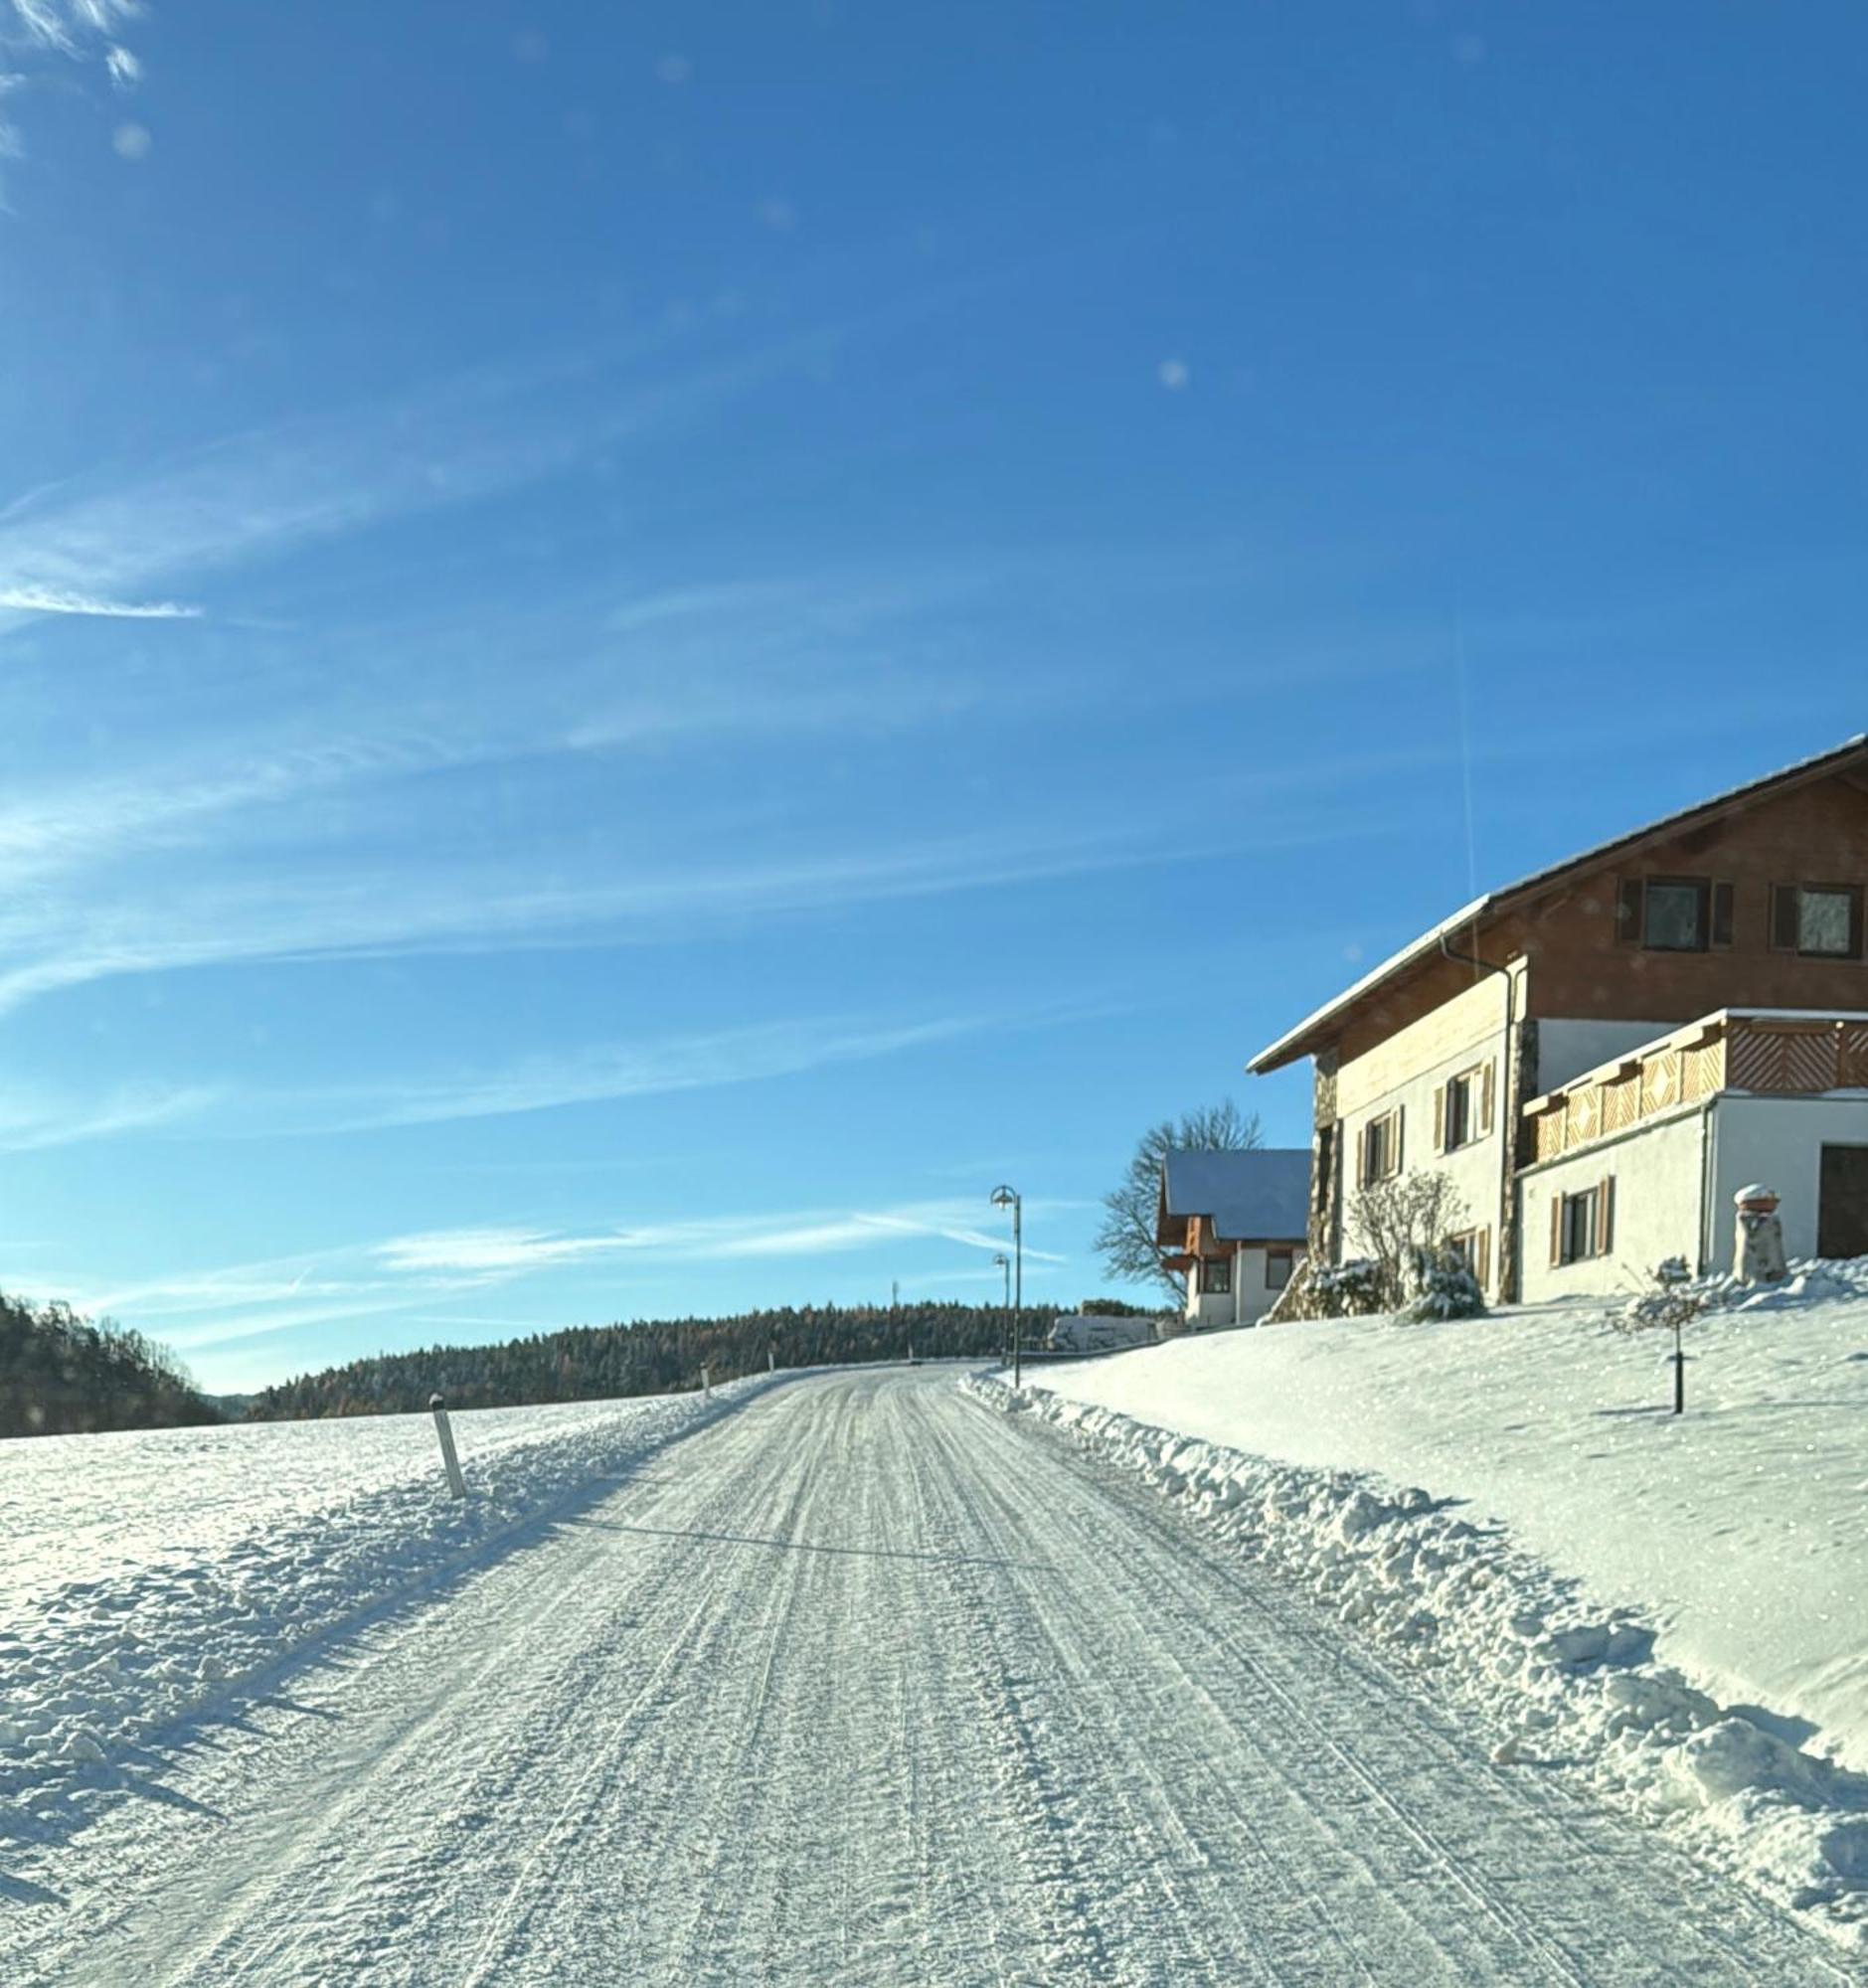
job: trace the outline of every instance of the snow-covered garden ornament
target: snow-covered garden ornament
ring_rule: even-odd
[[[1735,1194],[1736,1220],[1734,1277],[1744,1285],[1781,1282],[1788,1275],[1779,1209],[1780,1199],[1775,1191],[1762,1183],[1743,1186]]]

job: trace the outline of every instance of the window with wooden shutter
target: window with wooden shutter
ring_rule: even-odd
[[[1561,1192],[1553,1193],[1550,1206],[1550,1247],[1549,1260],[1551,1267],[1559,1267],[1563,1261],[1565,1198]]]
[[[1771,906],[1770,944],[1773,950],[1795,952],[1797,944],[1797,892],[1795,886],[1776,885],[1771,888]]]
[[[1859,885],[1821,884],[1813,885],[1781,885],[1772,887],[1771,948],[1810,958],[1859,960],[1863,953],[1863,892]]]
[[[1405,1106],[1397,1105],[1391,1115],[1392,1122],[1390,1176],[1398,1176],[1403,1168],[1405,1131]]]
[[[1718,948],[1730,948],[1734,942],[1735,918],[1735,886],[1730,882],[1714,882],[1712,896],[1711,944]]]
[[[1490,1243],[1491,1232],[1488,1226],[1477,1231],[1475,1250],[1474,1274],[1482,1290],[1489,1288],[1490,1276]]]
[[[1495,1063],[1488,1061],[1482,1068],[1479,1087],[1478,1129],[1481,1136],[1490,1135],[1494,1122]]]
[[[1613,1234],[1614,1181],[1613,1176],[1606,1176],[1596,1191],[1598,1199],[1596,1214],[1596,1255],[1605,1256],[1613,1253]]]
[[[1641,879],[1631,878],[1618,881],[1614,934],[1616,942],[1632,944],[1640,943],[1643,926],[1643,888]]]
[[[1641,941],[1646,950],[1703,951],[1709,946],[1711,885],[1707,879],[1650,877],[1644,880]]]
[[[1447,1108],[1449,1084],[1443,1084],[1436,1087],[1434,1094],[1434,1112],[1435,1116],[1434,1147],[1438,1153],[1449,1150],[1449,1130]]]

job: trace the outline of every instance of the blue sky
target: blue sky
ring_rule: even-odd
[[[1040,1302],[1095,1292],[1094,1208],[1144,1123],[1232,1092],[1283,1143],[1304,1138],[1306,1078],[1248,1079],[1245,1058],[1370,962],[1483,887],[1864,728],[1864,20],[1857,6],[331,6],[0,4],[0,1283],[108,1310],[177,1345],[209,1385],[241,1388],[368,1351],[584,1321],[888,1293],[988,1297],[1000,1178],[1027,1195],[1028,1292]]]

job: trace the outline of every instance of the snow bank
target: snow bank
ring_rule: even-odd
[[[0,1524],[12,1524],[0,1576],[0,1807],[16,1806],[53,1831],[85,1786],[109,1774],[109,1763],[255,1675],[373,1608],[490,1554],[507,1535],[549,1516],[582,1491],[773,1385],[764,1375],[698,1395],[454,1415],[469,1496],[446,1496],[431,1418],[418,1415],[0,1443]]]
[[[1345,1320],[1186,1340],[1083,1367],[1058,1368],[1018,1394],[996,1375],[963,1383],[994,1407],[1031,1415],[1178,1500],[1240,1549],[1273,1564],[1474,1715],[1501,1762],[1556,1760],[1780,1901],[1808,1910],[1848,1943],[1868,1952],[1868,1784],[1837,1740],[1857,1740],[1868,1640],[1868,1552],[1860,1519],[1868,1409],[1868,1306],[1830,1298],[1702,1320],[1688,1332],[1697,1355],[1684,1420],[1626,1412],[1664,1388],[1658,1338],[1613,1332],[1605,1307],[1571,1307],[1434,1327]],[[1796,1690],[1787,1706],[1742,1679],[1752,1659]],[[1680,1643],[1718,1650],[1730,1690],[1681,1657]],[[1793,1712],[1796,1698],[1826,1706],[1839,1722],[1823,1734]]]
[[[1687,1327],[1688,1414],[1671,1416],[1670,1334],[1619,1330],[1626,1300],[1518,1309],[1476,1321],[1397,1326],[1382,1318],[1305,1323],[1180,1341],[1095,1364],[1047,1369],[1044,1387],[1150,1422],[1288,1463],[1365,1471],[1470,1502],[1466,1516],[1504,1522],[1521,1545],[1583,1583],[1602,1605],[1634,1608],[1664,1637],[1670,1660],[1715,1698],[1760,1704],[1802,1725],[1801,1741],[1868,1772],[1868,1264],[1799,1265],[1790,1285],[1745,1297]]]

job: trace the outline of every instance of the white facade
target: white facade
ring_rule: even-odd
[[[1492,975],[1391,1037],[1364,1056],[1343,1064],[1336,1075],[1341,1212],[1339,1254],[1346,1259],[1358,1253],[1353,1203],[1363,1185],[1366,1130],[1374,1120],[1393,1117],[1398,1129],[1398,1153],[1391,1178],[1429,1169],[1444,1175],[1466,1209],[1460,1226],[1483,1237],[1487,1291],[1496,1292],[1500,1265],[1498,1230],[1506,1178],[1507,1102],[1505,983]],[[1449,1151],[1445,1145],[1443,1096],[1449,1081],[1468,1077],[1474,1087],[1470,1136]]]
[[[1268,1271],[1269,1246],[1247,1244],[1232,1250],[1229,1260],[1231,1289],[1226,1292],[1201,1291],[1199,1268],[1188,1270],[1185,1316],[1192,1330],[1205,1330],[1257,1323],[1270,1309],[1288,1279],[1272,1284]],[[1293,1270],[1304,1254],[1303,1248],[1286,1246]]]
[[[1519,1180],[1523,1297],[1527,1302],[1567,1295],[1608,1295],[1647,1288],[1655,1265],[1677,1254],[1698,1272],[1731,1268],[1734,1245],[1734,1194],[1741,1185],[1761,1181],[1778,1191],[1785,1251],[1792,1258],[1813,1256],[1817,1249],[1822,1146],[1829,1144],[1868,1146],[1868,1098],[1856,1093],[1779,1096],[1727,1092],[1521,1173]],[[1607,1182],[1611,1198],[1608,1249],[1571,1262],[1552,1263],[1553,1202],[1601,1188]]]
[[[1683,1256],[1697,1271],[1702,1259],[1709,1105],[1693,1105],[1671,1117],[1654,1119],[1623,1136],[1603,1141],[1520,1174],[1521,1297],[1528,1302],[1566,1295],[1629,1293],[1649,1287],[1653,1267],[1672,1256]],[[1609,1183],[1608,1247],[1602,1253],[1567,1262],[1552,1262],[1553,1207],[1562,1197],[1587,1194]]]
[[[1669,1034],[1679,1026],[1676,1022],[1544,1018],[1537,1022],[1537,1062],[1535,1089],[1546,1093],[1561,1088],[1580,1076]]]
[[[1868,1146],[1868,1097],[1846,1093],[1802,1097],[1729,1093],[1719,1100],[1714,1129],[1711,1220],[1708,1253],[1711,1266],[1730,1267],[1734,1242],[1734,1194],[1740,1186],[1757,1181],[1773,1187],[1781,1197],[1780,1215],[1785,1251],[1793,1259],[1817,1254],[1821,1152],[1825,1144]]]

